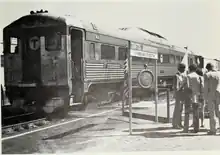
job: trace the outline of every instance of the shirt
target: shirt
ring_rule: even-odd
[[[202,89],[201,83],[202,85],[201,81],[201,77],[195,72],[191,72],[193,73],[189,73],[187,77],[187,86],[191,91],[191,98],[193,103],[198,103],[199,101],[199,99],[202,91],[201,87]]]
[[[214,100],[216,99],[216,95],[217,97],[220,93],[220,72],[218,71],[209,71],[211,72],[207,72],[204,76],[204,85],[205,83],[204,90],[204,96],[206,100]]]
[[[184,73],[177,72],[176,75],[176,82],[175,87],[176,91],[183,91],[184,89],[185,84],[186,86],[186,74]]]

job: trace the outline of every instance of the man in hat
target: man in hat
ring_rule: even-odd
[[[200,91],[199,100],[200,104],[199,111],[200,109],[199,114],[201,121],[201,126],[199,127],[204,127],[204,123],[205,111],[205,107],[204,92],[204,74],[201,68],[197,68],[196,74],[197,73],[199,75],[200,79]]]
[[[207,101],[209,113],[210,125],[210,131],[207,133],[210,135],[215,135],[216,133],[216,125],[215,114],[218,118],[220,124],[220,115],[218,105],[219,107],[220,95],[220,73],[214,70],[214,65],[210,63],[209,62],[206,66],[207,72],[204,76],[204,96]]]
[[[186,98],[185,92],[184,91],[186,84],[186,79],[185,68],[186,68],[185,64],[181,63],[178,66],[178,72],[176,73],[174,89],[175,89],[175,100],[176,100],[175,104],[175,108],[174,108],[172,124],[173,128],[179,129],[183,127],[182,124],[182,117],[183,103],[185,102]]]

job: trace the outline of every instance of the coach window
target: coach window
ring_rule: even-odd
[[[140,57],[133,56],[132,59],[132,61],[141,61],[144,60]]]
[[[181,57],[180,56],[176,56],[176,64],[179,64],[181,61]]]
[[[148,58],[143,58],[144,62],[148,62],[146,63],[151,64],[153,63],[153,60]]]
[[[14,54],[18,53],[18,43],[19,39],[17,38],[11,37],[10,40],[10,53],[14,53]]]
[[[175,56],[174,55],[170,55],[169,61],[171,64],[175,64]]]
[[[95,44],[94,43],[90,43],[89,48],[89,55],[90,59],[95,59]]]
[[[127,49],[123,47],[119,47],[118,52],[118,59],[121,60],[125,60],[126,59],[126,55]]]
[[[159,53],[158,54],[158,61],[157,59],[158,63],[162,63],[163,61],[163,55]]]
[[[115,60],[115,47],[113,46],[105,45],[101,45],[101,59],[114,60]]]
[[[165,54],[163,56],[163,62],[161,63],[169,63],[169,55]]]
[[[61,50],[61,35],[57,34],[52,34],[45,37],[45,47],[47,48],[44,48],[48,51],[52,51]]]

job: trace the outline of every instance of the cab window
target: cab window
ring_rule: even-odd
[[[52,34],[52,35],[45,36],[45,49],[48,51],[52,51],[61,50],[61,35],[56,34]]]

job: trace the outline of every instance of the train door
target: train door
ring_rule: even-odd
[[[23,53],[22,57],[23,61],[23,67],[22,65],[23,71],[23,82],[37,82],[37,83],[41,81],[41,65],[40,58],[41,60],[40,53],[40,38],[41,37],[32,35],[30,36],[25,36],[23,39],[24,41],[22,45],[23,49]]]
[[[72,64],[71,62],[72,74],[72,89],[74,96],[74,102],[80,102],[83,92],[83,80],[82,76],[83,76],[82,72],[82,68],[83,50],[83,32],[80,30],[72,29],[70,30],[71,38],[71,58]]]

